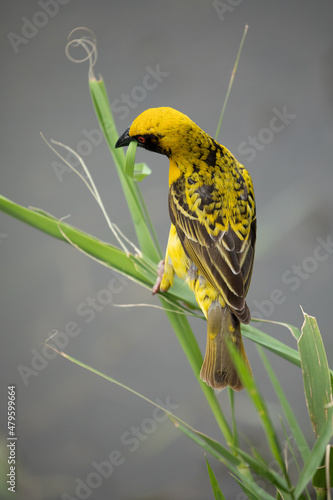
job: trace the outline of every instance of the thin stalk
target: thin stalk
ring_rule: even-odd
[[[223,118],[230,92],[232,87],[236,72],[241,53],[242,49],[248,29],[248,25],[246,25],[244,29],[243,35],[240,44],[239,48],[234,67],[232,71],[230,79],[229,84],[225,98],[219,120],[215,136],[215,140],[217,141],[219,136],[222,122]]]
[[[235,415],[235,409],[234,392],[229,386],[228,388],[228,392],[230,404],[231,413],[232,417],[232,426],[233,440],[233,444],[236,448],[237,447],[239,446],[239,442],[238,435],[237,427]]]
[[[137,193],[138,198],[144,215],[146,222],[151,234],[151,236],[155,245],[156,249],[159,252],[161,259],[163,254],[160,245],[154,226],[152,223],[150,216],[140,189],[136,182],[135,186]]]

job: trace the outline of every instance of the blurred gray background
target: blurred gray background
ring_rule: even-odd
[[[247,301],[254,315],[302,326],[301,306],[317,318],[330,361],[333,353],[332,322],[333,239],[332,204],[333,6],[332,1],[234,1],[216,2],[193,0],[171,1],[28,1],[18,0],[1,4],[2,130],[1,194],[25,206],[37,206],[60,218],[70,214],[70,223],[102,239],[115,244],[98,207],[80,180],[72,173],[62,170],[61,163],[46,146],[38,133],[67,144],[83,155],[98,187],[110,217],[131,240],[136,238],[106,142],[99,140],[98,127],[88,91],[87,64],[75,65],[64,56],[67,35],[76,26],[88,26],[97,36],[99,57],[95,70],[103,75],[120,134],[145,108],[168,105],[185,112],[205,130],[214,135],[244,26],[250,25],[219,138],[249,170],[254,180],[258,214],[258,244],[253,279]],[[6,386],[17,384],[19,488],[16,498],[39,500],[76,498],[76,485],[96,479],[94,463],[102,463],[117,449],[123,460],[94,487],[79,493],[94,500],[117,499],[213,499],[203,452],[168,422],[153,420],[153,406],[58,356],[47,360],[43,354],[43,341],[55,330],[62,332],[75,323],[81,332],[69,339],[66,352],[152,398],[170,403],[179,417],[216,439],[222,439],[212,415],[164,313],[155,309],[139,308],[119,309],[112,304],[145,303],[160,304],[147,290],[117,276],[69,246],[0,213],[1,303],[1,418],[2,496],[6,498]],[[150,165],[154,173],[140,184],[163,248],[168,236],[167,186],[168,164],[166,158],[140,151],[137,157]],[[314,439],[304,400],[300,370],[269,353],[270,359],[311,445]],[[271,462],[260,425],[245,391],[235,396],[239,427]],[[281,411],[254,344],[246,340],[247,352],[259,385],[284,443],[280,420]],[[210,461],[227,499],[245,497],[225,468],[211,457]],[[261,329],[294,347],[296,343],[287,330],[262,324]],[[148,68],[161,72],[155,88],[141,90]],[[190,320],[202,351],[205,346],[205,324],[200,320]],[[228,419],[230,414],[227,391],[217,395]],[[88,303],[96,299],[99,311],[88,314]],[[105,290],[112,279],[112,303]],[[140,437],[134,437],[137,427],[141,428]],[[279,305],[271,303],[279,295]]]

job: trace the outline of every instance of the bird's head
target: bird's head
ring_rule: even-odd
[[[158,107],[149,109],[140,114],[133,122],[131,126],[121,135],[116,144],[116,147],[127,146],[131,141],[136,141],[139,146],[151,151],[166,155],[170,158],[185,154],[193,149],[193,145],[197,143],[201,144],[205,141],[207,136],[192,120],[182,113],[172,108],[166,107]]]

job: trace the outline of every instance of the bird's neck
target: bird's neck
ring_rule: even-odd
[[[191,177],[195,172],[205,176],[207,180],[214,175],[220,178],[227,177],[228,179],[236,167],[237,161],[228,149],[214,141],[211,137],[208,136],[209,140],[205,143],[198,144],[192,149],[184,153],[184,151],[178,152],[169,157],[169,187],[182,176]]]
[[[169,171],[169,186],[171,186],[183,173],[181,169],[179,167],[176,161],[172,158],[170,158]]]

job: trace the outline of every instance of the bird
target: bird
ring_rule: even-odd
[[[240,324],[248,324],[251,318],[250,311],[245,299],[250,285],[255,251],[256,229],[256,209],[252,179],[249,173],[227,148],[220,144],[183,113],[170,107],[158,107],[144,110],[117,140],[115,147],[124,147],[133,141],[147,150],[167,156],[169,160],[169,186],[168,203],[171,225],[165,258],[158,266],[159,273],[152,293],[165,292],[173,285],[175,275],[186,282],[194,294],[197,302],[207,320],[207,336],[205,357],[200,372],[200,378],[215,390],[228,386],[237,392],[245,388],[230,354],[229,341],[237,348],[250,373],[252,372],[243,343]]]

